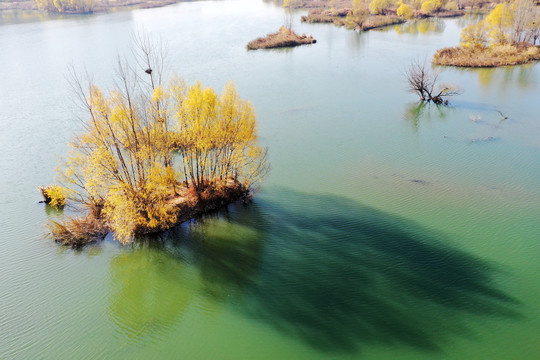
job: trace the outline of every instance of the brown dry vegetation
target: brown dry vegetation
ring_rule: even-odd
[[[169,199],[169,204],[178,208],[177,224],[184,222],[210,212],[223,208],[232,203],[239,200],[247,201],[250,196],[249,190],[239,182],[228,178],[227,182],[218,187],[216,184],[210,184],[203,190],[198,192],[194,191],[194,187],[184,188],[176,195]]]
[[[465,11],[463,10],[444,10],[437,12],[434,16],[435,16],[439,18],[446,18],[457,17],[465,15]],[[425,16],[428,17],[433,17],[429,15],[428,15]]]
[[[91,215],[74,218],[69,218],[62,221],[50,221],[48,224],[51,236],[57,242],[63,245],[75,248],[80,248],[88,244],[103,239],[108,234],[110,230],[104,222],[100,219],[98,219]]]
[[[518,65],[540,60],[540,46],[523,46],[504,45],[500,46],[494,46],[486,48],[464,47],[458,47],[444,48],[437,51],[433,57],[432,62],[437,65],[442,65],[462,67],[493,67],[514,65]]]
[[[370,16],[360,25],[360,29],[364,31],[387,26],[392,25],[404,23],[406,20],[403,18],[398,17],[394,15],[378,15],[374,16]]]
[[[265,49],[272,48],[291,47],[306,44],[312,44],[317,42],[312,36],[300,35],[296,34],[293,30],[286,28],[282,26],[278,32],[269,34],[267,36],[258,38],[252,41],[247,44],[247,50]]]
[[[301,19],[302,22],[313,23],[334,23],[339,26],[344,25],[344,17],[336,16],[329,10],[319,9],[310,9],[307,16],[302,16]]]

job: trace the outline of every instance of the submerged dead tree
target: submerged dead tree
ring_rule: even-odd
[[[426,67],[426,64],[415,61],[410,66],[406,73],[409,91],[417,94],[422,102],[429,102],[431,101],[436,104],[441,104],[448,105],[448,101],[444,98],[460,94],[459,89],[452,85],[438,84],[439,71],[432,71]]]

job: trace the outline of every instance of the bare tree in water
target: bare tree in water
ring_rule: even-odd
[[[417,94],[420,98],[422,102],[424,101],[428,102],[431,101],[437,104],[448,104],[448,100],[444,98],[460,94],[460,90],[456,87],[452,85],[438,84],[439,71],[432,71],[426,67],[425,62],[421,63],[418,61],[414,61],[406,72],[409,91]]]

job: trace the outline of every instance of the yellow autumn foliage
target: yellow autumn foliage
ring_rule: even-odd
[[[87,206],[91,212],[102,219],[122,243],[128,243],[134,234],[159,231],[175,226],[180,210],[178,204],[186,204],[183,198],[189,189],[199,195],[206,191],[218,191],[232,185],[248,189],[259,180],[266,167],[265,160],[266,152],[257,142],[255,111],[251,103],[240,98],[233,83],[229,83],[220,96],[211,88],[204,88],[199,82],[189,87],[182,79],[174,78],[167,84],[160,82],[161,76],[152,71],[148,83],[140,82],[139,78],[128,74],[127,69],[120,64],[118,86],[107,93],[92,82],[85,88],[77,81],[79,95],[89,116],[83,131],[71,143],[71,150],[65,161],[62,180],[76,190],[71,198]]]
[[[487,67],[506,66],[523,64],[540,59],[540,48],[536,44],[540,34],[540,8],[536,6],[534,0],[515,0],[510,3],[504,2],[496,5],[483,21],[468,26],[462,29],[460,47],[439,49],[433,58],[433,63],[440,65],[465,66],[472,67]]]
[[[372,15],[384,14],[388,9],[394,5],[395,1],[393,0],[372,0],[369,5],[369,10]]]
[[[401,3],[399,7],[397,9],[397,15],[404,18],[408,19],[412,18],[413,14],[413,12],[410,6],[404,3]]]
[[[445,5],[445,9],[452,11],[457,11],[459,8],[458,3],[455,1],[450,1]]]
[[[196,188],[204,188],[209,180],[224,180],[228,178],[240,179],[248,187],[254,179],[254,174],[258,173],[258,160],[264,153],[263,149],[258,145],[255,122],[255,114],[253,106],[247,101],[240,99],[233,84],[229,83],[220,97],[210,88],[204,89],[199,82],[189,88],[183,101],[183,105],[177,113],[176,148],[180,155],[183,162],[184,181],[193,183]]]
[[[436,10],[436,5],[434,1],[435,0],[428,0],[424,2],[423,1],[421,8],[421,9],[424,13],[429,14]]]
[[[357,26],[362,24],[364,20],[368,17],[370,13],[369,6],[369,0],[353,0],[352,5],[352,9],[347,13],[345,21],[345,25],[349,28],[354,28]]]
[[[302,4],[303,3],[299,0],[284,0],[282,5],[284,8],[288,8],[292,9],[299,8]]]
[[[534,5],[533,0],[515,0],[511,3],[500,3],[486,16],[485,20],[477,24],[468,26],[462,31],[461,40],[461,45],[467,47],[486,47],[488,42],[493,46],[498,46],[508,44],[519,45],[534,44],[540,35],[540,11],[538,7]]]
[[[462,30],[460,41],[460,45],[463,47],[481,48],[485,48],[487,46],[489,39],[488,33],[486,29],[485,23],[483,21],[479,23],[469,25]]]
[[[490,33],[491,43],[494,44],[503,44],[507,43],[510,39],[510,35],[507,30],[512,24],[513,19],[512,10],[510,5],[506,2],[497,5],[490,13],[486,16],[485,23],[487,29]]]
[[[48,185],[50,186],[41,187],[39,188],[47,204],[57,209],[64,208],[66,199],[69,193],[69,190],[60,186],[56,185]]]

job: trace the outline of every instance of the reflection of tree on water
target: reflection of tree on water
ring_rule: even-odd
[[[368,38],[365,33],[366,32],[358,31],[350,31],[345,34],[346,36],[346,42],[348,46],[348,48],[352,49],[358,52],[359,51],[364,49],[366,45],[368,40],[367,41]]]
[[[326,351],[357,351],[362,344],[405,345],[424,350],[439,350],[450,337],[468,335],[467,323],[479,315],[516,316],[512,308],[517,303],[492,283],[496,271],[488,264],[471,255],[441,243],[441,237],[415,224],[339,197],[311,195],[282,190],[263,193],[250,207],[233,209],[226,214],[186,226],[179,227],[157,243],[158,249],[140,245],[141,251],[128,252],[115,258],[111,264],[112,292],[109,310],[119,329],[135,336],[142,334],[157,336],[167,331],[191,302],[202,300],[192,295],[197,292],[212,306],[228,303],[245,315],[273,325],[276,329]]]
[[[141,248],[123,253],[113,258],[110,265],[111,288],[108,312],[111,319],[118,327],[121,332],[134,340],[141,338],[158,338],[174,325],[185,309],[191,303],[195,290],[194,282],[196,277],[192,270],[183,263],[163,251],[149,248]]]
[[[459,69],[457,71],[477,72],[479,81],[482,88],[488,90],[494,88],[504,90],[515,84],[522,89],[527,89],[536,83],[537,79],[533,70],[533,64],[527,64],[523,65],[498,68]]]
[[[138,239],[132,250],[119,254],[112,259],[110,266],[111,288],[109,299],[108,314],[120,332],[133,340],[156,339],[166,334],[181,318],[185,310],[202,298],[195,299],[195,295],[203,295],[204,307],[206,314],[225,300],[234,297],[239,298],[257,270],[261,249],[260,239],[256,231],[236,223],[229,222],[221,217],[212,216],[190,226],[180,226],[160,236],[149,236]]]
[[[268,3],[273,3],[275,5],[282,7],[283,5],[283,0],[263,0],[263,2]]]
[[[395,31],[399,34],[418,34],[441,33],[445,30],[445,22],[439,19],[426,19],[424,20],[410,21],[395,27]]]
[[[414,102],[406,105],[404,113],[404,119],[407,121],[413,126],[414,130],[418,131],[421,122],[431,122],[434,118],[438,120],[444,120],[448,117],[448,113],[453,111],[454,107],[444,106],[438,104],[421,102]]]
[[[485,19],[485,14],[481,13],[470,13],[463,16],[457,17],[456,20],[457,25],[462,28],[472,24],[476,24]]]

